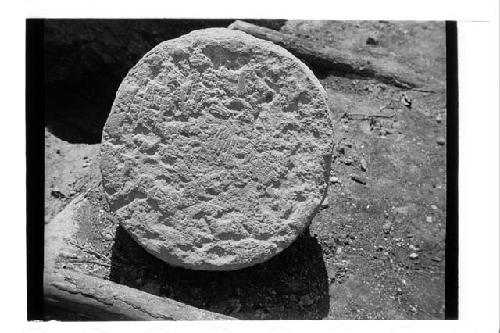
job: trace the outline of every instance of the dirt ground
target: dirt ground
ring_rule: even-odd
[[[68,143],[56,137],[47,128],[45,136],[46,157],[45,218],[46,223],[78,194],[84,193],[91,203],[79,209],[80,228],[77,246],[87,255],[88,260],[70,264],[79,270],[157,295],[171,298],[197,307],[243,319],[444,319],[445,283],[446,179],[446,59],[444,22],[385,22],[288,21],[280,30],[315,43],[318,48],[337,49],[388,64],[407,68],[409,75],[418,75],[422,80],[422,88],[406,90],[369,78],[332,72],[315,72],[328,94],[331,111],[335,120],[335,152],[328,194],[328,205],[317,214],[308,230],[287,249],[267,262],[238,271],[224,272],[192,271],[167,265],[148,254],[130,238],[107,209],[100,183],[98,162],[99,144]],[[67,315],[52,313],[47,317],[53,319],[72,319]]]

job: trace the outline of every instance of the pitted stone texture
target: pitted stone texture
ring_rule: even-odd
[[[325,91],[309,69],[283,48],[238,31],[217,28],[200,30],[160,44],[144,56],[130,71],[120,87],[104,129],[101,156],[103,183],[110,206],[118,215],[124,228],[150,253],[172,265],[201,270],[233,270],[264,262],[291,244],[308,224],[321,199],[324,180],[323,155],[331,149],[331,128]]]

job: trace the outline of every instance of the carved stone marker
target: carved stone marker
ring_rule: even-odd
[[[123,226],[148,252],[172,265],[201,270],[233,270],[264,262],[290,245],[307,226],[322,198],[325,173],[322,156],[331,149],[331,128],[325,91],[309,69],[305,65],[283,48],[241,32],[222,28],[194,31],[177,39],[161,43],[145,55],[130,71],[119,88],[110,114],[103,131],[101,162],[104,189],[111,208],[119,217]]]

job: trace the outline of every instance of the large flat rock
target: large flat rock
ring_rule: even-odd
[[[264,262],[291,244],[306,227],[323,197],[327,164],[322,157],[330,153],[332,131],[325,92],[309,68],[284,49],[241,32],[220,28],[195,31],[180,38],[161,43],[142,58],[122,82],[103,132],[101,163],[104,189],[111,208],[118,216],[124,228],[150,253],[172,265],[201,270],[233,270]]]

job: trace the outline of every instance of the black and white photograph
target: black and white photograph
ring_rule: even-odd
[[[44,44],[45,132],[45,190],[44,287],[45,319],[65,320],[326,319],[445,319],[445,271],[447,167],[446,22],[243,20],[49,20],[43,22]]]
[[[286,322],[291,321],[456,321],[463,318],[459,313],[474,304],[459,304],[463,254],[469,247],[458,246],[466,229],[459,229],[459,148],[464,147],[459,132],[460,23],[452,19],[357,19],[319,19],[236,15],[210,18],[189,17],[150,18],[116,17],[25,17],[26,75],[26,233],[27,321],[43,323],[210,321]]]

